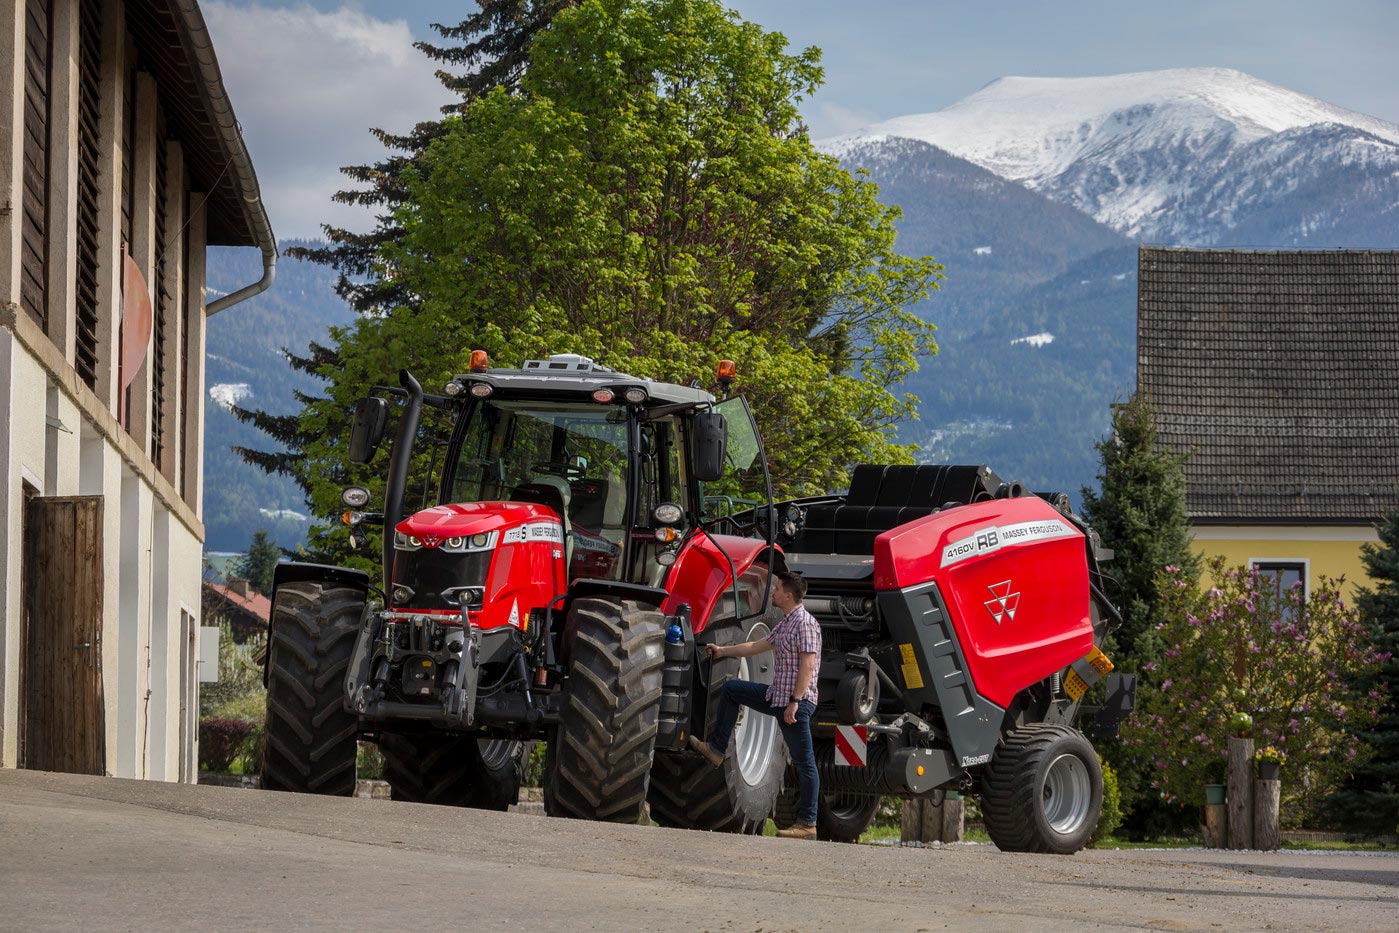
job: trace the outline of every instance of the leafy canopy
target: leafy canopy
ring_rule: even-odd
[[[935,289],[940,267],[929,257],[907,258],[894,251],[896,209],[879,204],[875,187],[813,148],[796,107],[822,80],[816,50],[788,54],[784,40],[706,0],[592,0],[560,13],[535,39],[518,92],[499,88],[464,106],[404,177],[406,199],[393,216],[401,235],[381,245],[373,273],[412,299],[334,334],[339,345],[316,371],[328,384],[328,400],[310,400],[297,425],[302,455],[285,464],[308,486],[318,515],[334,511],[335,484],[350,476],[343,459],[344,410],[372,384],[394,383],[397,369],[410,368],[429,388],[465,369],[471,348],[486,348],[498,367],[554,352],[578,352],[630,374],[672,381],[707,379],[721,358],[739,360],[741,384],[757,410],[779,487],[788,494],[824,491],[843,484],[848,464],[862,460],[907,461],[911,452],[893,443],[894,424],[914,414],[913,400],[896,389],[921,356],[935,351],[931,327],[906,308]]]

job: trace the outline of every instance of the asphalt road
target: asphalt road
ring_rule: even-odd
[[[1167,851],[1086,852],[1067,858],[1003,854],[988,845],[925,849],[839,845],[598,824],[360,799],[340,799],[0,770],[0,928],[203,929],[213,928],[460,929],[756,930],[880,929],[1298,929],[1393,930],[1399,927],[1399,858],[1358,854]]]

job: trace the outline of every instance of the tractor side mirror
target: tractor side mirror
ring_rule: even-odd
[[[357,464],[366,464],[372,461],[386,428],[388,411],[388,404],[385,399],[376,397],[367,397],[359,400],[355,406],[351,430],[348,455],[350,461]]]
[[[693,416],[696,460],[693,473],[700,482],[715,482],[721,479],[725,472],[727,449],[727,426],[725,416],[718,412],[700,412]]]

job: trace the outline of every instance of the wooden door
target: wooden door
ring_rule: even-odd
[[[33,497],[26,502],[23,573],[25,610],[24,766],[31,769],[90,774],[104,774],[104,722],[101,661],[103,588],[102,497]]]

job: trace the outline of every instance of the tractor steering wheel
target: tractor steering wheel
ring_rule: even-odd
[[[583,468],[571,463],[566,463],[549,461],[532,464],[530,468],[531,472],[560,477],[570,482],[581,479],[586,475]]]

